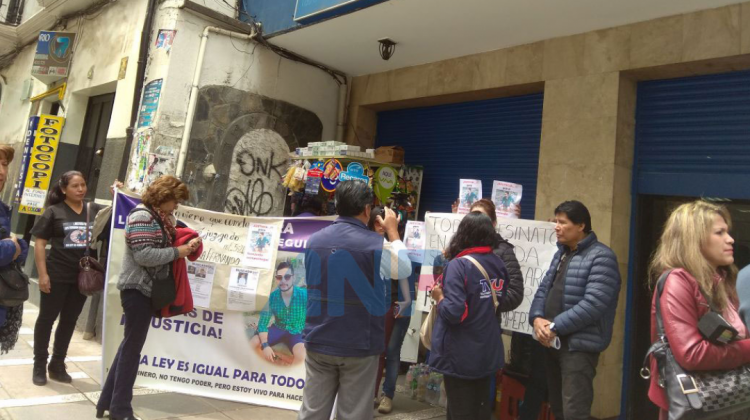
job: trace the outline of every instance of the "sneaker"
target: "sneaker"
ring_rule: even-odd
[[[33,374],[32,378],[33,384],[38,386],[42,386],[46,385],[47,381],[46,368],[44,364],[35,364],[33,370]]]
[[[387,414],[391,412],[393,408],[392,401],[392,399],[386,396],[382,396],[378,409],[378,412],[383,414]]]
[[[64,362],[52,360],[48,366],[49,378],[59,382],[66,383],[71,383],[73,378],[67,373],[66,368],[67,368]]]

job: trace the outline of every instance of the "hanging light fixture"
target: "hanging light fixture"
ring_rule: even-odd
[[[382,59],[387,61],[392,57],[395,52],[396,42],[395,42],[388,38],[384,38],[377,41],[380,43],[379,49],[380,55]]]

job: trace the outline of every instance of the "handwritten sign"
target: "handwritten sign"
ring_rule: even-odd
[[[519,307],[512,311],[503,314],[503,329],[531,334],[532,329],[528,322],[528,313],[534,296],[547,271],[557,249],[555,232],[553,223],[520,219],[498,218],[497,231],[513,245],[524,279],[524,297]],[[416,310],[429,311],[432,304],[429,297],[436,275],[442,267],[435,267],[437,261],[457,230],[464,215],[427,212],[425,219],[425,256],[419,280]]]

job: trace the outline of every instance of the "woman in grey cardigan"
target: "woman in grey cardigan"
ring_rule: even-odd
[[[190,198],[187,186],[173,176],[166,175],[159,178],[148,187],[142,198],[142,204],[132,210],[128,216],[125,231],[127,246],[117,287],[120,291],[125,318],[124,337],[110,369],[99,400],[97,404],[97,418],[102,418],[108,409],[110,420],[135,420],[132,407],[133,387],[136,379],[141,352],[146,339],[153,311],[151,303],[152,279],[166,277],[174,260],[185,257],[193,253],[200,245],[200,238],[178,247],[172,247],[175,236],[175,220],[173,214],[179,203]]]

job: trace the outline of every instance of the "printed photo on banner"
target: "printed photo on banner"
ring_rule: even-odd
[[[215,271],[215,264],[200,262],[193,262],[188,260],[187,265],[188,277],[195,307],[210,308],[211,293],[213,288]]]
[[[522,196],[522,185],[518,184],[494,180],[493,184],[492,195],[492,200],[496,207],[496,213],[497,217],[508,218],[518,218],[520,211],[520,204]]]
[[[248,232],[248,239],[246,249],[244,264],[254,268],[270,269],[272,265],[273,245],[276,243],[275,238],[277,234],[275,225],[254,223],[250,225]]]
[[[461,179],[460,182],[459,199],[458,214],[468,214],[472,205],[478,200],[482,199],[482,185],[481,180]]]
[[[306,355],[302,333],[305,327],[307,304],[307,288],[305,280],[304,253],[280,252],[275,269],[273,280],[273,287],[267,302],[259,313],[246,313],[247,334],[250,339],[250,347],[264,360],[270,363],[284,366],[300,364],[304,361]]]
[[[255,311],[256,307],[256,296],[260,274],[260,271],[256,270],[233,267],[231,268],[229,281],[227,289],[227,309],[237,311]]]
[[[405,245],[408,251],[408,255],[411,261],[419,264],[423,263],[424,257],[425,241],[424,222],[410,221],[406,223],[404,236],[405,238]]]

